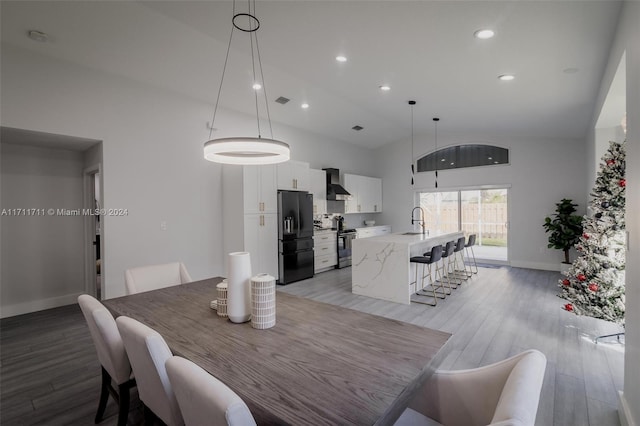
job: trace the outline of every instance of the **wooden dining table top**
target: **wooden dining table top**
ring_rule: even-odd
[[[357,425],[392,424],[407,406],[414,392],[432,373],[445,356],[444,346],[451,334],[403,322],[311,300],[276,291],[276,325],[270,329],[260,330],[252,328],[250,323],[236,324],[220,316],[210,308],[210,302],[217,299],[216,284],[222,281],[221,277],[209,279],[107,300],[103,302],[115,317],[124,315],[140,321],[161,334],[174,354],[189,359],[226,384],[244,400],[259,424],[322,425]]]

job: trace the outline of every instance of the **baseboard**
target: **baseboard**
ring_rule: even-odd
[[[84,293],[75,293],[62,296],[16,304],[4,306],[0,307],[0,319],[43,310],[77,303],[78,296]]]
[[[618,412],[621,424],[621,426],[637,426],[637,424],[634,420],[631,413],[630,408],[626,399],[623,392],[619,390],[618,395],[619,403],[618,408]]]
[[[539,262],[517,261],[511,261],[511,266],[513,267],[533,269],[541,270],[556,271],[560,271],[560,263],[547,263]]]

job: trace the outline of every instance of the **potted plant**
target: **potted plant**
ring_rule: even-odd
[[[543,226],[547,232],[550,232],[548,248],[553,248],[563,250],[564,254],[564,264],[570,264],[569,255],[569,251],[578,241],[582,234],[583,230],[582,225],[583,217],[575,214],[577,204],[574,204],[571,199],[562,199],[560,203],[556,203],[556,211],[553,217],[546,217]]]

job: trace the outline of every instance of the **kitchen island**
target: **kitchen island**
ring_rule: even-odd
[[[410,264],[409,257],[421,255],[436,245],[442,245],[449,241],[456,241],[463,235],[463,232],[439,233],[428,235],[417,233],[398,233],[368,238],[352,240],[352,293],[409,305],[412,292],[410,284],[415,280],[415,264]]]

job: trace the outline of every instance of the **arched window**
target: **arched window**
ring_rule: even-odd
[[[418,159],[417,166],[417,171],[422,172],[435,171],[437,166],[437,170],[442,170],[462,168],[482,166],[490,166],[509,163],[509,149],[496,146],[479,144],[467,144],[443,148]]]

